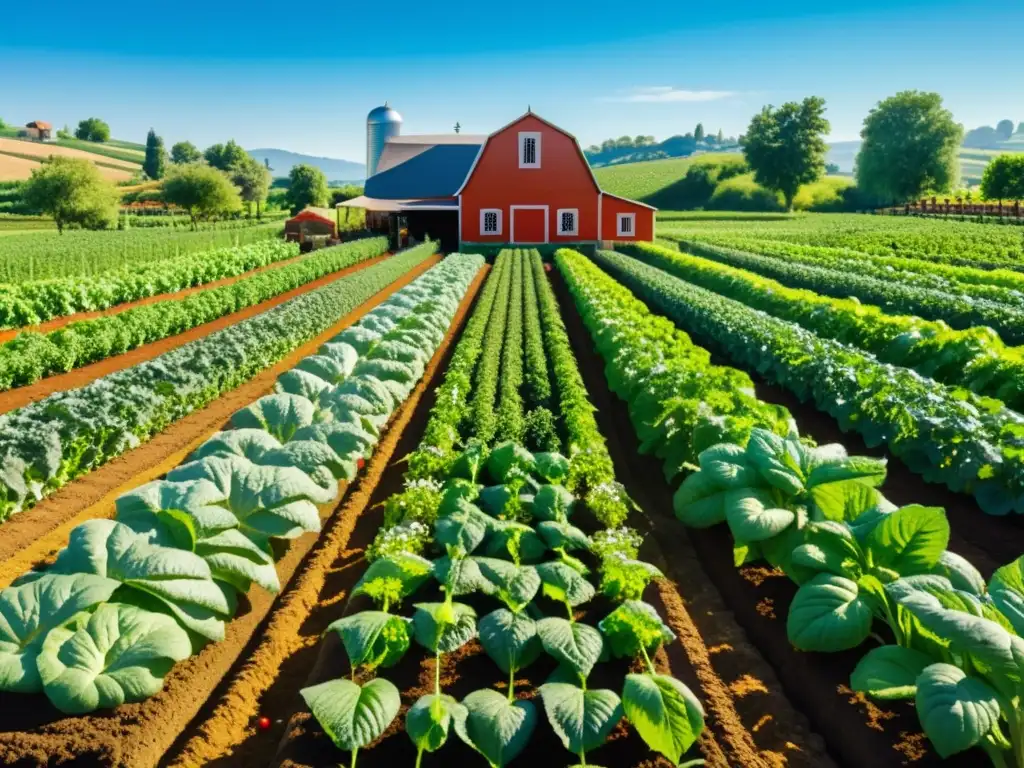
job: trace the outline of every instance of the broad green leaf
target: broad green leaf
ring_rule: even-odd
[[[368,586],[383,579],[395,579],[402,585],[399,594],[401,598],[407,597],[415,592],[421,585],[427,581],[433,572],[434,565],[428,560],[414,553],[406,552],[398,552],[374,560],[354,587],[352,595],[365,594]]]
[[[434,752],[446,743],[453,722],[458,722],[463,729],[468,713],[467,709],[453,697],[445,694],[438,695],[428,694],[419,698],[406,714],[406,732],[419,751]]]
[[[786,629],[790,640],[799,650],[831,652],[849,649],[858,646],[870,633],[873,617],[870,605],[859,593],[857,583],[842,577],[824,573],[816,576],[799,588],[790,606]]]
[[[314,421],[316,409],[311,401],[298,395],[281,394],[263,396],[249,406],[235,413],[230,420],[234,428],[256,428],[265,430],[281,442],[288,442],[299,428],[309,425]]]
[[[876,565],[888,568],[902,575],[922,574],[930,572],[938,562],[949,541],[949,526],[942,508],[911,505],[900,508],[887,516],[869,533],[865,546],[871,551]]]
[[[989,592],[993,601],[1003,614],[1010,622],[1018,634],[1024,636],[1024,556],[1010,563],[1001,567],[995,571],[989,585]]]
[[[623,716],[623,708],[618,695],[614,691],[602,689],[584,690],[575,685],[563,683],[546,683],[539,688],[549,722],[567,750],[575,754],[592,750],[602,746]]]
[[[486,653],[504,673],[508,674],[514,669],[521,669],[533,663],[539,656],[543,648],[538,636],[536,621],[523,614],[515,614],[503,607],[488,614],[478,622],[479,640]]]
[[[457,510],[437,520],[435,524],[435,541],[439,544],[446,547],[459,548],[466,554],[472,553],[484,540],[490,528],[490,522],[486,515],[470,502],[461,499]]]
[[[601,633],[594,627],[560,618],[546,618],[537,622],[537,632],[545,651],[557,660],[570,666],[582,679],[586,678],[602,654],[603,642]]]
[[[487,459],[487,470],[493,479],[501,483],[505,483],[511,480],[519,473],[526,475],[532,474],[535,466],[535,460],[532,454],[521,446],[511,441],[507,441],[494,447]]]
[[[524,700],[509,702],[505,696],[493,690],[486,689],[472,692],[461,702],[469,713],[463,725],[457,721],[453,723],[460,738],[483,755],[491,765],[501,768],[513,760],[528,744],[536,726],[537,714],[532,702]]]
[[[536,568],[528,565],[518,566],[510,562],[493,558],[476,558],[476,562],[482,575],[494,588],[494,594],[512,610],[517,612],[531,602],[541,585],[541,578]]]
[[[281,374],[278,378],[274,387],[275,393],[301,396],[315,403],[319,402],[321,395],[332,388],[331,384],[318,376],[303,370],[292,369]]]
[[[855,691],[866,693],[878,700],[911,699],[916,695],[917,678],[932,661],[927,655],[913,649],[892,645],[887,645],[871,649],[858,663],[851,675],[851,688]]]
[[[453,603],[419,603],[415,605],[416,611],[413,618],[414,635],[417,642],[422,646],[435,653],[452,653],[477,635],[476,613],[470,606],[460,603]]]
[[[545,595],[554,600],[566,603],[573,608],[591,600],[595,594],[595,590],[592,584],[578,572],[564,563],[558,562],[550,562],[537,565],[536,570],[543,584],[543,590]]]
[[[589,537],[580,529],[568,523],[556,521],[542,521],[536,525],[536,531],[550,550],[561,548],[567,551],[582,549],[589,550],[591,543]]]
[[[807,479],[807,491],[816,508],[815,518],[819,517],[839,522],[852,521],[873,506],[878,495],[874,489],[883,482],[886,475],[886,460],[866,457],[848,457],[835,462],[821,464],[812,468]]]
[[[337,632],[341,639],[353,669],[364,665],[372,668],[392,666],[402,658],[410,646],[412,630],[411,620],[381,611],[365,611],[334,621],[327,629]]]
[[[39,692],[42,688],[36,661],[45,639],[50,631],[64,623],[76,614],[108,600],[120,585],[118,581],[91,574],[60,575],[47,573],[30,582],[0,590],[0,691],[27,693]]]
[[[480,472],[487,458],[486,447],[480,442],[473,440],[455,461],[449,471],[449,477],[456,478],[463,478],[476,484]]]
[[[940,662],[927,667],[918,678],[915,702],[922,727],[940,756],[946,758],[975,746],[998,724],[1000,710],[997,694],[982,679],[969,677],[960,668]]]
[[[805,543],[795,548],[792,553],[792,560],[795,565],[816,572],[825,572],[856,580],[865,566],[863,554],[851,531],[846,525],[829,521],[808,524],[804,531]]]
[[[790,510],[774,506],[775,502],[769,492],[756,489],[741,489],[729,493],[726,502],[726,519],[736,542],[741,544],[764,541],[780,534],[797,520],[796,513]]]
[[[435,579],[442,584],[452,597],[457,597],[479,591],[488,594],[495,592],[495,586],[481,572],[478,562],[479,558],[469,557],[459,557],[453,558],[447,555],[433,561],[433,571]]]
[[[699,736],[704,724],[704,713],[700,702],[684,684],[670,676],[646,674],[628,674],[623,689],[622,704],[626,717],[651,749],[666,756],[676,765]]]
[[[94,613],[82,612],[65,625],[51,630],[44,641],[37,660],[38,670],[47,696],[57,709],[67,714],[83,714],[100,708],[109,709],[127,702],[141,701],[158,693],[163,688],[163,679],[174,663],[189,658],[193,649],[187,633],[169,616],[118,603],[105,603],[97,607]]]
[[[687,526],[697,528],[707,528],[726,521],[727,497],[739,486],[722,484],[703,470],[687,477],[674,494],[673,501],[674,515]]]
[[[281,442],[267,431],[259,428],[238,428],[216,433],[207,440],[188,457],[188,461],[194,461],[213,456],[238,456],[249,460],[255,463],[267,452],[281,447]]]
[[[552,520],[565,522],[572,515],[575,505],[575,498],[572,493],[561,485],[542,485],[535,495],[531,509],[535,518],[541,520]]]
[[[955,589],[968,592],[977,596],[982,596],[987,592],[984,578],[975,566],[968,561],[962,556],[949,550],[945,550],[940,557],[934,572],[947,578]]]
[[[543,541],[531,527],[523,524],[511,521],[494,521],[491,534],[488,538],[483,551],[490,557],[513,557],[512,552],[517,552],[520,560],[524,562],[536,562],[544,555],[546,548]]]
[[[381,736],[397,715],[400,707],[400,697],[398,689],[390,682],[382,678],[377,678],[361,686],[347,679],[333,680],[300,690],[307,705],[325,732],[338,748],[347,751],[352,751],[368,745]]]
[[[569,475],[570,463],[566,457],[556,452],[544,452],[534,454],[535,465],[534,470],[537,475],[549,483],[560,483]]]
[[[612,655],[618,658],[631,658],[640,657],[643,648],[651,655],[662,644],[669,644],[675,640],[675,634],[661,619],[656,610],[650,605],[639,600],[627,600],[599,623],[599,627],[610,646]]]

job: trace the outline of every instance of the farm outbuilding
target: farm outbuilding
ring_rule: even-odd
[[[26,138],[41,141],[47,141],[51,139],[52,135],[52,125],[44,121],[32,121],[25,126],[19,133]]]
[[[428,235],[440,241],[444,251],[470,246],[533,245],[582,245],[613,241],[653,241],[656,210],[650,206],[602,191],[575,137],[529,111],[489,136],[463,134],[389,137],[380,155],[374,173],[366,180],[364,196],[344,202],[338,206],[366,208],[369,228],[394,235],[404,229],[417,241]]]
[[[324,244],[320,241],[334,240],[338,239],[338,211],[334,209],[314,207],[307,207],[285,222],[285,240],[306,244]]]

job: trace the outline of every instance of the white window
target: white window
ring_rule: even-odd
[[[482,209],[480,212],[480,234],[490,236],[500,236],[502,233],[502,211],[499,209]]]
[[[539,169],[541,166],[541,132],[521,132],[518,134],[519,144],[519,168],[535,168]]]
[[[635,213],[619,213],[617,216],[617,236],[622,237],[635,237]]]
[[[563,236],[574,236],[578,235],[578,209],[557,209],[558,235]]]

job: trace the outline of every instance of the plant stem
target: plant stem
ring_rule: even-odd
[[[568,617],[570,623],[574,623],[575,619],[572,607],[567,601],[565,604],[567,609]]]
[[[582,766],[585,768],[586,764],[585,755],[585,751],[581,750],[579,754],[580,762],[580,766]]]
[[[358,752],[358,748],[352,750],[352,755],[350,764],[350,768],[356,768],[357,756]]]
[[[435,696],[440,696],[440,668],[441,654],[438,650],[435,657]]]
[[[514,699],[515,677],[516,670],[514,666],[510,666],[509,684],[508,701],[513,703]]]
[[[645,647],[641,644],[640,648],[644,659],[648,667],[651,674],[657,674],[656,670],[647,652]]]
[[[418,749],[415,765],[415,768],[420,768],[422,760],[423,753],[423,749],[422,747]]]

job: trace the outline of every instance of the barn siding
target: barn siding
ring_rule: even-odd
[[[602,203],[602,225],[601,230],[602,240],[607,241],[617,240],[622,241],[654,241],[655,218],[656,210],[634,202],[607,194],[603,194]],[[621,237],[617,235],[617,213],[636,213],[635,221],[636,229],[633,237]]]

